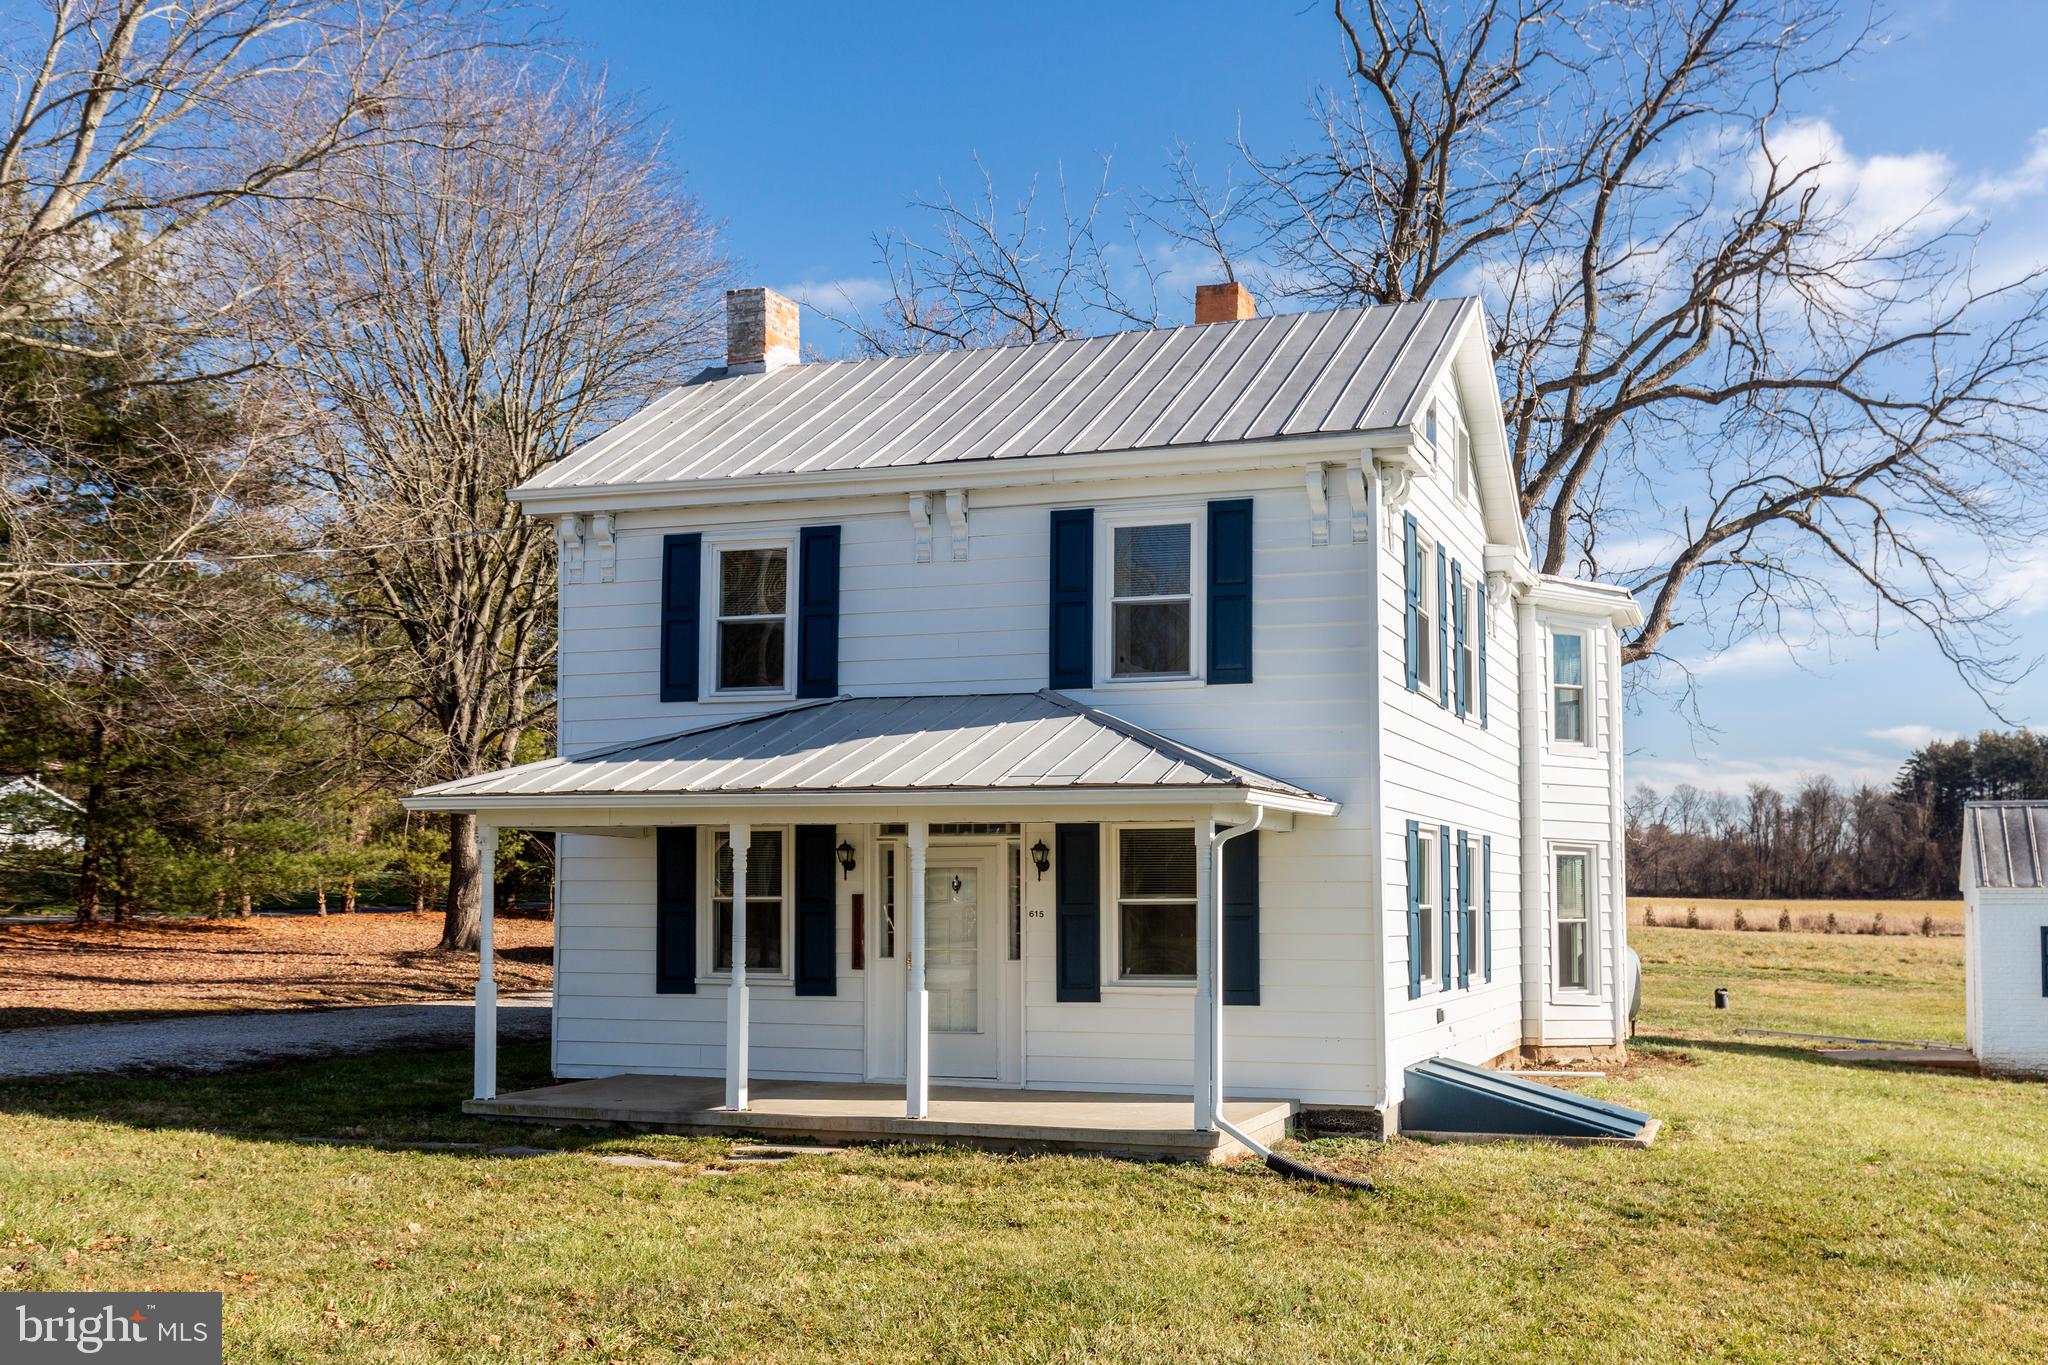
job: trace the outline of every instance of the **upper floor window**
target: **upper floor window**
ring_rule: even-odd
[[[1117,525],[1111,528],[1110,649],[1114,679],[1193,677],[1196,600],[1193,592],[1195,531],[1192,519],[1155,524]]]
[[[1552,633],[1553,738],[1560,743],[1587,743],[1586,637],[1580,632],[1559,630]]]
[[[1474,497],[1477,485],[1476,470],[1473,460],[1472,447],[1469,432],[1460,429],[1457,440],[1457,490],[1461,500],[1469,500]]]
[[[790,630],[788,623],[790,546],[786,544],[721,548],[717,552],[715,632],[716,677],[718,691],[781,691],[788,687]]]
[[[1432,687],[1435,675],[1433,662],[1437,646],[1434,631],[1434,615],[1437,608],[1434,569],[1436,550],[1426,539],[1419,549],[1420,573],[1417,619],[1418,640],[1416,677],[1418,687],[1425,689]]]
[[[1426,410],[1425,423],[1425,439],[1432,448],[1432,454],[1437,443],[1438,435],[1438,405],[1433,401]]]
[[[1144,981],[1192,981],[1196,972],[1196,854],[1193,829],[1183,828],[1123,828],[1118,830],[1116,897],[1118,908],[1119,972],[1121,978]]]
[[[1461,598],[1459,609],[1464,625],[1456,646],[1461,653],[1456,673],[1457,705],[1461,716],[1473,713],[1477,669],[1475,655],[1479,633],[1485,629],[1485,623],[1478,613],[1474,584],[1461,583],[1457,590]]]
[[[786,842],[783,828],[758,828],[751,830],[747,858],[746,893],[746,966],[748,973],[783,974],[786,910],[784,853]],[[729,973],[732,966],[733,912],[733,856],[728,834],[721,830],[714,835],[714,875],[712,901],[712,971]]]
[[[1590,892],[1590,855],[1584,851],[1559,851],[1554,856],[1554,910],[1556,933],[1556,978],[1558,989],[1589,990],[1591,977]]]

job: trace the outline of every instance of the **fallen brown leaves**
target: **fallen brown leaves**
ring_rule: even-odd
[[[445,998],[467,995],[475,985],[476,957],[439,951],[440,918],[437,914],[361,913],[351,915],[266,917],[244,920],[0,926],[0,1028],[176,1013],[281,1009],[307,1006]],[[500,993],[549,988],[553,924],[544,919],[499,916],[496,928],[496,967]]]

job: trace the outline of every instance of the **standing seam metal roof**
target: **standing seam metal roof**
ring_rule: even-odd
[[[1973,858],[1976,886],[1981,889],[2048,889],[2048,801],[1968,802],[1965,811],[1966,832]]]
[[[843,698],[799,706],[571,758],[552,759],[421,788],[415,798],[546,798],[576,796],[975,791],[1097,789],[1240,789],[1324,801],[1311,792],[1155,734],[1055,693],[1033,693]]]
[[[1396,428],[1419,418],[1426,381],[1479,303],[1469,298],[1285,315],[996,348],[796,365],[765,374],[731,375],[714,368],[659,399],[526,482],[516,492],[613,487],[1169,447]]]

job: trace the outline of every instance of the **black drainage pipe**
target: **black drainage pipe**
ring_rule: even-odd
[[[1371,1192],[1377,1189],[1370,1180],[1358,1177],[1350,1177],[1323,1170],[1269,1151],[1265,1154],[1264,1161],[1268,1168],[1286,1177],[1311,1183],[1327,1184],[1338,1187]]]

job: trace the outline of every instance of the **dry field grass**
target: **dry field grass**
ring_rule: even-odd
[[[275,1009],[443,998],[468,994],[475,985],[476,958],[437,950],[441,919],[437,914],[363,913],[328,917],[259,917],[248,920],[158,921],[80,926],[69,923],[0,926],[0,1028],[204,1012]],[[546,989],[551,983],[552,924],[546,920],[498,916],[496,929],[498,978],[501,991]]]
[[[1629,896],[1628,919],[1633,926],[1647,924],[1646,914],[1654,913],[1656,925],[1695,928],[1687,922],[1689,912],[1697,911],[1699,929],[1734,929],[1736,912],[1742,912],[1745,929],[1777,931],[1784,915],[1789,914],[1793,932],[1826,933],[1829,915],[1835,916],[1835,933],[1871,933],[1878,914],[1883,915],[1883,932],[1890,934],[1920,934],[1924,920],[1931,916],[1935,935],[1961,935],[1963,904],[1960,899],[1896,900],[1813,900],[1770,898],[1721,898],[1686,896]]]

